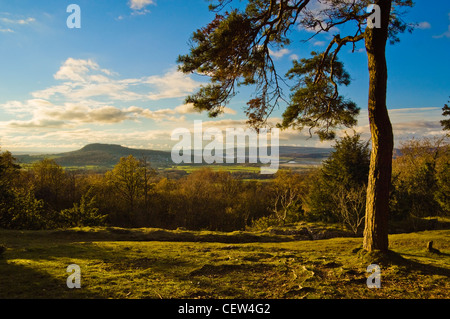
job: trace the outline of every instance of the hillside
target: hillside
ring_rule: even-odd
[[[137,158],[141,158],[146,157],[148,161],[157,166],[167,166],[171,160],[170,156],[170,152],[153,150],[135,149],[113,144],[89,144],[79,150],[56,154],[30,155],[15,155],[19,163],[28,164],[47,158],[53,159],[59,164],[63,166],[76,167],[92,166],[105,167],[112,167],[119,161],[121,157],[132,155]]]
[[[170,151],[151,150],[143,149],[135,149],[113,144],[103,144],[98,143],[87,145],[80,149],[75,151],[53,154],[29,155],[15,155],[20,164],[29,164],[47,158],[53,159],[59,164],[66,167],[84,167],[88,166],[105,167],[109,168],[115,165],[119,161],[121,157],[132,155],[137,158],[141,158],[145,157],[156,168],[167,167],[174,165],[171,159],[171,155]],[[324,159],[328,157],[332,149],[328,148],[300,147],[280,146],[280,163],[303,164],[307,165],[320,163]]]

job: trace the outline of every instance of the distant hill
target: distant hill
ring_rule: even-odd
[[[138,149],[129,148],[113,144],[89,144],[79,150],[57,154],[37,155],[17,155],[15,156],[20,163],[32,163],[47,158],[53,159],[59,164],[63,166],[88,166],[111,167],[118,163],[121,157],[125,157],[132,155],[137,158],[142,158],[146,157],[148,161],[157,166],[168,165],[171,161],[171,156],[170,152],[165,151]]]
[[[333,150],[333,148],[326,148],[306,147],[284,146],[280,146],[280,156],[284,157],[303,158],[327,158]]]
[[[53,159],[59,164],[66,167],[80,167],[93,166],[107,168],[112,167],[119,162],[120,158],[132,155],[137,158],[141,158],[146,157],[153,167],[169,167],[174,165],[171,159],[171,151],[166,151],[139,149],[135,149],[113,144],[98,144],[89,144],[78,150],[74,151],[55,154],[35,155],[15,155],[19,163],[28,164],[47,158]],[[280,154],[280,162],[285,162],[294,161],[298,163],[305,162],[319,162],[328,157],[332,149],[328,148],[300,147],[280,146],[279,150]]]

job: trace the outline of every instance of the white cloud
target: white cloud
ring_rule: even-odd
[[[238,114],[237,113],[236,111],[232,109],[227,107],[223,107],[223,114],[234,115]]]
[[[444,38],[450,38],[450,24],[448,27],[448,30],[442,34],[435,36],[433,36],[433,38],[438,39],[446,37]]]
[[[450,26],[449,24],[447,31],[440,35],[434,36],[432,37],[436,39],[445,38],[443,37],[447,38],[450,38]],[[449,21],[450,19],[450,13],[449,11],[448,15]]]
[[[198,111],[194,109],[194,105],[191,103],[187,103],[189,104],[183,104],[179,106],[178,106],[173,110],[176,112],[180,114],[191,114],[198,113]]]
[[[2,17],[4,18],[0,18],[0,22],[2,22],[6,24],[15,24],[24,25],[29,24],[36,21],[35,20],[35,19],[31,17],[23,19],[13,19]]]
[[[105,97],[113,101],[159,100],[164,99],[185,97],[199,87],[201,84],[175,69],[170,70],[162,75],[157,75],[138,78],[132,78],[118,79],[118,74],[108,69],[103,69],[95,62],[91,60],[68,58],[54,75],[55,80],[65,81],[63,83],[41,90],[30,93],[36,98],[47,99],[58,97],[62,97],[72,100],[81,100],[91,98],[96,98]]]
[[[111,143],[140,148],[160,148],[169,149],[172,144],[170,138],[173,128],[182,127],[193,130],[193,122],[183,117],[191,111],[191,105],[183,105],[173,108],[164,108],[157,110],[151,110],[136,106],[132,106],[122,109],[109,105],[96,105],[92,108],[87,102],[82,104],[70,103],[58,106],[42,100],[30,100],[25,103],[35,108],[34,118],[22,121],[0,122],[2,148],[10,150],[24,150],[29,151],[39,149],[77,149],[89,143]],[[441,117],[441,109],[437,107],[425,108],[393,109],[389,111],[393,127],[396,146],[400,145],[401,141],[415,137],[432,136],[443,134],[439,121]],[[329,147],[335,142],[320,142],[317,137],[310,138],[307,130],[299,131],[292,129],[280,131],[280,145]],[[147,118],[156,121],[165,121],[162,126],[135,130],[113,126],[99,129],[95,126],[79,127],[79,124],[90,123],[104,124],[117,123],[126,120],[137,121],[143,118]],[[212,128],[217,128],[223,131],[227,128],[247,127],[246,119],[233,119],[226,118],[215,120],[203,120],[203,129]],[[367,116],[367,110],[362,110],[355,130],[362,134],[362,139],[370,140],[370,134]],[[343,136],[345,131],[350,133],[353,129],[342,129],[337,132],[337,136]],[[270,124],[277,124],[281,118],[270,118]]]
[[[184,97],[199,87],[200,83],[195,81],[184,74],[174,69],[161,76],[152,76],[145,78],[141,79],[140,83],[144,84],[148,84],[156,88],[156,92],[151,92],[145,96],[151,100],[156,100],[168,98],[173,98]]]
[[[31,92],[32,98],[21,101],[13,100],[0,104],[0,109],[12,116],[12,120],[0,122],[1,145],[12,145],[16,150],[19,145],[33,145],[31,141],[46,143],[58,143],[62,145],[67,141],[84,145],[88,142],[109,142],[120,143],[126,140],[124,136],[130,138],[128,145],[148,145],[148,137],[154,131],[145,129],[145,134],[134,128],[122,137],[123,131],[117,132],[122,128],[114,125],[110,131],[108,126],[129,121],[139,122],[146,120],[153,120],[157,128],[159,123],[165,129],[158,131],[158,137],[167,142],[170,138],[171,128],[175,126],[191,127],[193,123],[185,120],[189,115],[197,113],[192,104],[178,104],[174,107],[155,108],[152,103],[157,100],[183,97],[197,89],[200,83],[173,69],[159,75],[146,76],[138,78],[124,78],[112,71],[103,68],[93,60],[79,60],[69,57],[54,74],[54,79],[60,83],[39,91]],[[396,141],[414,136],[431,136],[442,132],[439,122],[442,112],[441,107],[427,108],[393,109],[389,111],[394,130]],[[280,139],[284,145],[315,145],[317,139],[308,140],[307,130],[300,132],[291,130],[281,132]],[[232,127],[246,127],[246,119],[226,118],[203,122],[204,127],[214,127],[222,129]],[[357,131],[363,133],[364,138],[370,138],[367,111],[362,110]],[[236,111],[228,107],[223,107],[224,115],[235,115]],[[103,128],[91,136],[84,130],[95,130],[100,124]],[[272,118],[271,125],[281,120]],[[286,51],[278,54],[284,56],[290,54]]]
[[[185,115],[190,114],[197,113],[192,104],[183,104],[173,108],[165,108],[153,110],[146,108],[135,106],[131,106],[124,108],[118,107],[104,102],[100,102],[92,100],[87,100],[76,102],[67,102],[60,104],[55,104],[47,100],[41,99],[31,99],[24,102],[18,101],[10,101],[0,106],[4,110],[8,113],[15,115],[16,119],[0,123],[3,128],[21,128],[25,129],[36,128],[46,128],[65,127],[72,128],[87,124],[109,125],[121,123],[127,121],[134,121],[138,122],[142,119],[149,119],[158,122],[164,121],[173,124],[181,122],[185,120]],[[235,114],[235,111],[225,106],[224,111],[225,114]]]
[[[80,59],[68,58],[62,65],[59,70],[55,73],[54,78],[58,80],[68,80],[77,82],[84,82],[88,81],[95,82],[109,82],[109,78],[105,75],[112,76],[117,75],[116,73],[110,70],[106,69],[101,69],[97,63],[89,59],[87,60]],[[88,74],[91,72],[98,72],[98,74]]]
[[[15,33],[15,32],[14,28],[17,26],[22,26],[31,24],[35,22],[35,18],[29,17],[26,18],[22,17],[17,17],[7,12],[1,12],[2,17],[0,17],[0,32],[3,33]]]
[[[156,1],[152,0],[129,0],[128,4],[131,9],[133,10],[132,15],[144,15],[150,12],[146,7],[150,5],[156,5]]]
[[[149,5],[154,4],[156,3],[152,0],[130,0],[129,3],[130,8],[134,10],[140,10],[144,8]]]
[[[412,108],[390,109],[389,112],[389,116],[392,124],[395,142],[395,146],[397,147],[401,141],[420,137],[429,137],[437,135],[442,135],[443,131],[439,121],[442,119],[442,109],[438,107],[425,107],[423,108]],[[368,115],[367,110],[362,109],[358,120],[358,124],[355,128],[356,132],[361,133],[364,139],[369,140],[370,138],[370,130],[368,122]],[[339,133],[343,134],[344,130]]]
[[[164,149],[169,150],[171,147],[162,141],[170,139],[170,130],[146,130],[134,131],[113,129],[109,130],[97,130],[90,128],[76,129],[64,127],[64,129],[55,127],[53,130],[43,130],[40,128],[29,128],[28,131],[33,131],[33,135],[27,134],[12,134],[12,131],[5,135],[2,133],[2,148],[12,151],[24,151],[28,152],[33,151],[48,153],[50,148],[52,152],[60,152],[76,150],[90,143],[103,143],[118,144],[129,147],[151,149]]]
[[[429,29],[431,28],[431,24],[429,22],[426,21],[418,23],[417,28],[420,29]]]
[[[24,114],[32,113],[44,108],[51,107],[54,105],[52,103],[46,100],[42,99],[30,99],[25,102],[17,101],[18,100],[9,101],[1,105],[0,106],[3,109],[9,114],[13,114],[19,117],[23,117]]]
[[[269,49],[270,56],[271,54],[275,59],[279,59],[287,55],[291,52],[289,49],[283,48],[277,51],[273,51]]]
[[[7,123],[7,126],[14,128],[59,128],[64,127],[66,123],[64,121],[60,121],[44,119],[31,119],[33,120],[23,121],[18,121],[14,120]]]
[[[115,106],[89,101],[85,101],[81,103],[65,103],[61,105],[55,105],[48,101],[40,100],[29,100],[24,103],[16,101],[9,102],[0,106],[7,110],[12,110],[17,113],[22,112],[32,119],[24,120],[14,120],[1,123],[6,127],[25,128],[30,128],[61,127],[65,125],[69,127],[73,127],[84,124],[112,124],[121,123],[128,120],[136,121],[142,118],[151,119],[157,121],[163,120],[175,122],[185,119],[182,115],[186,113],[184,105],[174,109],[166,108],[167,109],[152,110],[134,106],[123,109]]]

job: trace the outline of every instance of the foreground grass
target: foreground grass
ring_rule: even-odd
[[[197,232],[179,231],[106,229],[87,228],[64,231],[12,231],[0,230],[0,243],[7,247],[0,260],[0,298],[216,298],[432,298],[449,298],[450,256],[450,230],[438,230],[390,236],[390,248],[405,259],[401,262],[381,264],[382,289],[368,289],[366,283],[368,261],[361,258],[354,251],[361,243],[361,238],[336,238],[310,241],[306,240],[298,241],[295,237],[261,234]],[[66,285],[67,274],[66,269],[69,264],[78,264],[81,268],[81,289],[68,289]],[[426,252],[426,243],[434,240],[434,245],[441,253]]]

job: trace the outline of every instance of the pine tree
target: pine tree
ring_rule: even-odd
[[[444,130],[450,131],[450,119],[445,119],[440,122]],[[445,104],[442,110],[443,110],[443,116],[445,117],[450,116],[450,107],[446,104]],[[449,102],[450,104],[450,101]]]
[[[188,97],[185,102],[193,103],[196,109],[208,111],[210,116],[217,116],[235,95],[237,86],[255,86],[254,98],[248,101],[246,112],[249,124],[257,128],[267,124],[267,120],[277,106],[285,99],[281,84],[284,80],[277,71],[272,52],[272,48],[283,48],[290,44],[289,32],[299,27],[317,31],[315,35],[333,30],[348,30],[353,27],[348,35],[335,34],[324,52],[313,54],[311,58],[298,61],[288,75],[297,80],[282,125],[301,129],[307,127],[323,139],[334,138],[334,128],[342,126],[351,126],[356,123],[357,109],[353,102],[345,100],[339,93],[339,86],[348,85],[349,79],[337,57],[342,48],[348,44],[355,46],[357,42],[364,41],[368,60],[370,82],[369,87],[368,106],[369,122],[372,135],[372,152],[366,206],[366,224],[364,247],[367,251],[377,250],[388,251],[389,190],[392,171],[393,133],[386,105],[387,83],[387,70],[385,50],[387,41],[398,42],[398,34],[410,28],[401,18],[400,8],[413,6],[412,0],[357,0],[350,2],[346,0],[273,0],[267,1],[247,0],[244,9],[241,1],[237,3],[235,8],[224,11],[236,1],[230,0],[218,0],[209,8],[217,12],[215,20],[193,34],[190,54],[179,56],[180,70],[186,73],[195,72],[210,77],[210,83],[200,88],[198,92]]]

